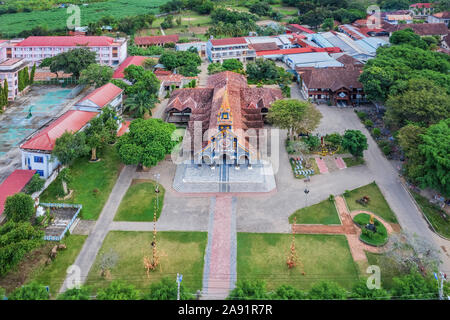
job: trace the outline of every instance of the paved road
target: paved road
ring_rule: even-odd
[[[123,197],[131,184],[133,178],[133,174],[136,170],[136,166],[125,166],[122,170],[103,209],[95,226],[83,245],[82,249],[74,263],[74,265],[80,267],[80,272],[81,282],[84,283],[102,245],[104,239],[109,231],[111,223]],[[59,292],[65,292],[70,281],[70,274],[64,282]]]

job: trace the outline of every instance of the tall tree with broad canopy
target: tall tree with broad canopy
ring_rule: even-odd
[[[66,291],[58,296],[58,300],[90,300],[91,294],[91,288],[84,286],[79,287],[81,288],[74,288],[66,290]]]
[[[160,282],[154,283],[151,286],[148,294],[145,294],[143,297],[144,300],[177,300],[178,286],[176,281],[165,276]],[[191,299],[183,284],[181,282],[180,289],[180,300],[187,300]]]
[[[355,158],[362,157],[363,155],[363,151],[368,149],[367,139],[366,137],[361,131],[357,130],[346,130],[343,136],[342,142],[342,146],[343,148],[348,150]]]
[[[97,300],[140,300],[141,296],[140,292],[132,285],[127,284],[117,281],[112,281],[107,288],[101,289],[97,292]]]
[[[62,53],[55,56],[51,58],[50,67],[50,72],[56,73],[59,71],[63,71],[66,73],[72,73],[74,77],[79,78],[81,71],[86,69],[90,65],[96,63],[96,53],[86,48],[76,48]]]
[[[82,70],[80,74],[79,83],[89,85],[95,85],[96,88],[100,87],[108,83],[112,79],[113,73],[113,69],[108,66],[104,66],[97,64],[90,64],[86,69]]]
[[[28,284],[14,290],[8,297],[9,300],[48,300],[49,298],[49,293],[44,285],[39,284],[36,282],[32,282]]]
[[[146,92],[150,95],[156,96],[158,94],[160,87],[160,83],[152,71],[146,70],[141,66],[129,65],[124,71],[125,78],[130,81],[133,85],[125,87],[126,94],[130,94],[132,95],[142,91]]]
[[[66,131],[57,139],[56,139],[54,148],[52,152],[52,157],[56,157],[62,165],[69,165],[76,159],[87,154],[90,150],[86,143],[86,134],[82,131],[74,134],[70,132]]]
[[[419,150],[425,160],[423,164],[423,176],[416,178],[424,187],[429,187],[437,189],[446,197],[450,196],[450,117],[434,125],[430,126],[421,136],[423,143],[419,145]]]
[[[267,120],[282,129],[287,129],[291,138],[293,138],[295,134],[308,133],[314,130],[318,125],[322,116],[321,114],[311,103],[294,99],[286,99],[284,100],[277,100],[272,105],[267,116]]]
[[[117,144],[117,149],[120,157],[123,163],[129,165],[136,165],[140,164],[147,168],[155,165],[160,161],[164,159],[165,155],[170,153],[177,142],[172,140],[172,135],[176,128],[175,125],[167,123],[159,119],[152,118],[147,120],[141,119],[137,119],[130,123],[129,132],[120,137]]]
[[[16,222],[30,221],[35,211],[34,202],[30,195],[23,193],[17,193],[17,194],[7,197],[5,202],[4,213],[8,220]]]

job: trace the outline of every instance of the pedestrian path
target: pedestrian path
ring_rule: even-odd
[[[319,158],[315,158],[315,160],[319,169],[320,173],[322,174],[324,173],[328,173],[329,171],[324,160]]]
[[[205,257],[202,297],[205,299],[225,299],[234,287],[236,279],[236,252],[237,248],[236,241],[236,218],[235,214],[236,206],[236,199],[230,195],[219,195],[211,200],[210,219],[208,234],[208,242]]]
[[[335,159],[335,162],[337,166],[339,169],[343,169],[347,168],[346,164],[342,158],[340,157],[339,157]]]

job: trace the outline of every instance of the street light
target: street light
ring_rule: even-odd
[[[304,191],[305,195],[305,207],[307,207],[307,196],[310,191],[309,191],[306,187]]]

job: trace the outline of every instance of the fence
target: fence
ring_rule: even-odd
[[[68,85],[77,85],[79,80],[73,77],[68,77],[70,78],[53,78],[46,80],[40,80],[34,81],[35,84],[46,85],[60,85],[64,87]]]
[[[43,240],[52,241],[61,241],[63,238],[65,234],[69,229],[77,217],[82,208],[82,204],[76,204],[56,203],[40,203],[41,206],[46,207],[67,208],[78,208],[78,209],[66,226],[65,228],[59,236],[49,236],[45,235]]]

